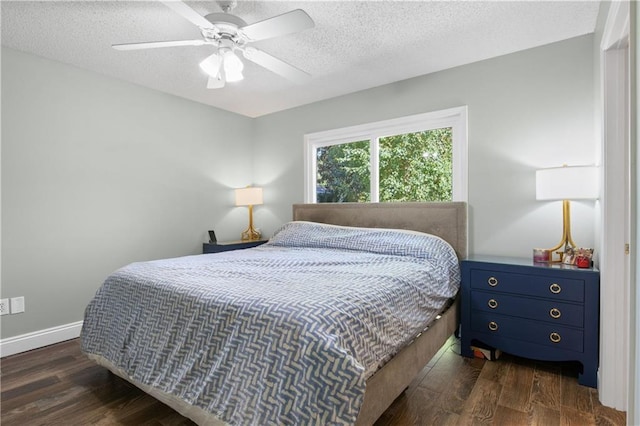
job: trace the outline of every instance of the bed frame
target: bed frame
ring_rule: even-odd
[[[347,226],[405,229],[430,233],[439,236],[451,244],[461,259],[467,256],[467,205],[462,202],[442,203],[381,203],[299,204],[293,206],[293,219]],[[421,334],[394,356],[390,361],[367,380],[363,404],[355,425],[372,425],[391,404],[408,386],[415,377],[455,331],[459,322],[458,305],[457,301]],[[89,354],[89,358],[137,386],[144,391],[199,424],[216,425],[224,425],[222,421],[212,420],[209,413],[178,398],[154,388],[138,382],[107,360],[99,356]]]
[[[463,202],[435,202],[433,203],[375,203],[299,204],[293,205],[293,220],[308,221],[347,226],[405,229],[429,233],[439,236],[452,245],[460,259],[467,257],[467,205]],[[355,425],[372,425],[407,387],[416,376],[455,331],[459,322],[459,309],[457,301],[422,333],[372,376],[367,381],[364,401]]]

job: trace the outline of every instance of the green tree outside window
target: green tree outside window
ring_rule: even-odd
[[[397,201],[452,201],[452,179],[453,157],[452,128],[448,127],[419,132],[384,137],[379,139],[379,198],[380,202]],[[317,148],[317,169],[316,194],[318,202],[367,202],[371,200],[370,187],[370,141],[354,142]]]
[[[317,184],[316,188],[317,202],[370,202],[370,145],[368,140],[317,148]]]

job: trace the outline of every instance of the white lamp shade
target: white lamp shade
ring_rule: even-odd
[[[226,50],[223,54],[223,58],[224,60],[223,65],[227,82],[235,82],[240,81],[244,78],[242,72],[244,68],[243,62],[230,50]]]
[[[263,204],[263,193],[262,188],[258,187],[246,187],[246,188],[235,189],[235,205],[240,206],[259,205]]]
[[[200,68],[210,76],[216,78],[219,74],[222,63],[222,59],[218,53],[214,53],[205,59],[199,64]]]
[[[599,199],[599,180],[598,167],[594,166],[578,166],[570,167],[567,166],[563,167],[536,170],[536,198],[539,200],[574,200],[595,199]]]

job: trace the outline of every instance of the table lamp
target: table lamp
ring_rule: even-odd
[[[253,206],[263,204],[263,192],[261,187],[250,187],[235,189],[235,206],[248,206],[249,212],[249,223],[248,227],[241,235],[241,240],[246,241],[259,240],[261,236],[260,232],[253,228]]]
[[[552,262],[562,261],[563,255],[570,249],[575,249],[576,245],[571,236],[570,219],[570,200],[596,200],[599,195],[599,181],[598,168],[594,166],[574,166],[570,167],[566,165],[562,167],[544,169],[536,171],[536,200],[563,200],[563,232],[561,240],[555,247],[546,250],[549,254],[548,259]],[[554,260],[554,254],[559,254],[559,260]]]

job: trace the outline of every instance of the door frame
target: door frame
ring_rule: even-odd
[[[635,234],[634,221],[629,220],[636,207],[631,204],[636,199],[630,195],[635,185],[631,178],[633,174],[630,151],[630,59],[629,52],[630,2],[626,1],[612,1],[600,46],[602,104],[602,143],[601,244],[600,267],[601,271],[600,334],[600,365],[598,387],[600,400],[603,404],[626,412],[634,380],[629,380],[629,372],[634,371],[634,359],[630,356],[633,342],[631,332],[635,328],[630,326],[630,314],[633,310],[631,281],[635,271],[630,261],[629,252],[624,250],[632,241],[631,236]]]

